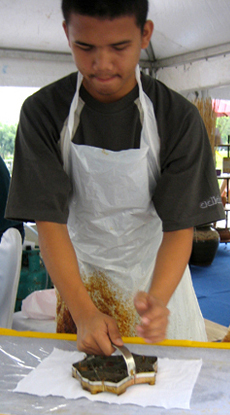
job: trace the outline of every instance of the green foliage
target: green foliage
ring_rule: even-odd
[[[218,117],[216,120],[216,126],[219,130],[221,137],[221,144],[227,144],[228,142],[228,135],[230,135],[230,117],[223,116],[225,117]]]
[[[16,137],[17,124],[13,125],[8,125],[0,123],[0,154],[3,159],[5,159],[8,157],[13,156],[14,151],[15,135]]]

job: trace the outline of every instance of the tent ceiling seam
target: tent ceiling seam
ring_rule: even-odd
[[[187,63],[191,63],[200,60],[208,60],[206,59],[217,57],[217,56],[230,54],[230,42],[224,44],[207,48],[179,55],[172,57],[161,59],[156,60],[152,63],[152,67],[155,71],[161,68],[169,67],[186,64]]]
[[[73,62],[73,59],[71,53],[59,52],[50,52],[34,50],[20,49],[12,49],[0,48],[0,58],[20,59],[29,60],[41,60],[48,61],[69,62]]]

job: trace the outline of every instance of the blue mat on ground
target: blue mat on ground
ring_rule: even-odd
[[[213,262],[209,267],[203,267],[190,265],[190,269],[193,283],[203,317],[217,323],[228,327],[230,324],[230,245],[228,244],[220,243],[217,253]]]

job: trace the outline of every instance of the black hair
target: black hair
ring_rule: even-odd
[[[125,16],[135,16],[137,26],[141,28],[143,32],[143,28],[146,21],[148,10],[148,0],[62,0],[62,10],[63,16],[67,24],[69,23],[71,13],[75,13],[83,15],[87,15],[93,17],[114,19],[115,18]]]

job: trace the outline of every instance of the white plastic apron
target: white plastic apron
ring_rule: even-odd
[[[151,280],[157,252],[162,239],[162,225],[152,202],[152,195],[158,178],[160,174],[159,162],[160,142],[152,103],[143,91],[140,79],[140,71],[138,66],[136,72],[136,78],[139,86],[140,112],[143,120],[140,144],[140,149],[133,149],[115,152],[99,148],[75,144],[71,141],[78,125],[82,103],[79,97],[79,91],[82,81],[82,75],[78,73],[77,89],[71,105],[67,127],[61,139],[64,167],[72,182],[73,191],[69,209],[68,230],[78,259],[81,276],[85,285],[95,304],[101,311],[116,318],[121,334],[128,336],[135,335],[135,328],[138,318],[133,303],[133,298],[138,290],[147,290]]]

